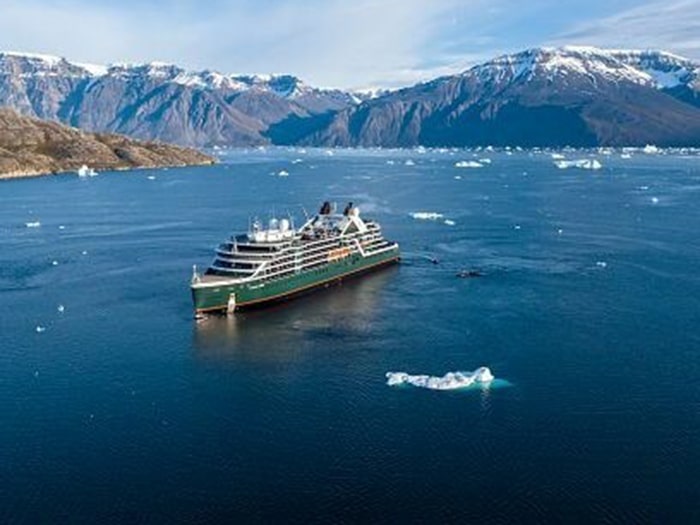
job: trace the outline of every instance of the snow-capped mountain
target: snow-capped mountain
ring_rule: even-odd
[[[228,75],[209,70],[193,71],[165,63],[96,65],[76,63],[58,57],[17,53],[0,53],[0,105],[11,106],[24,114],[59,121],[90,131],[112,131],[143,138],[193,145],[278,143],[283,144],[362,146],[468,145],[575,146],[620,145],[700,145],[700,63],[661,51],[609,50],[576,45],[559,48],[536,48],[492,59],[458,74],[394,91],[351,92],[315,88],[290,75]]]
[[[543,75],[552,80],[564,80],[569,76],[581,75],[593,79],[600,78],[612,82],[631,82],[660,89],[666,89],[697,83],[700,72],[700,65],[689,60],[663,51],[609,50],[583,46],[566,46],[562,48],[535,48],[511,55],[505,55],[477,66],[463,73],[463,76],[476,75],[485,80],[490,79],[500,81],[530,80],[539,75]]]
[[[457,75],[444,77],[395,92],[338,112],[332,121],[301,139],[301,143],[334,145],[395,146],[434,145],[497,145],[548,146],[643,145],[649,143],[664,145],[700,145],[700,65],[684,58],[660,51],[605,50],[591,47],[570,46],[561,48],[537,48],[510,55],[505,55],[475,66]]]
[[[157,139],[189,145],[228,144],[255,144],[270,141],[263,134],[270,125],[292,116],[304,118],[339,110],[360,102],[352,93],[339,90],[315,88],[290,75],[227,75],[214,71],[189,71],[176,65],[163,63],[98,65],[77,63],[56,56],[11,52],[0,53],[0,105],[13,107],[23,114],[62,122],[91,131],[111,131],[129,134],[141,138]]]

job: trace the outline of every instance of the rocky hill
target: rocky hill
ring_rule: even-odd
[[[313,88],[292,75],[269,76],[261,75],[225,75],[212,71],[189,72],[175,65],[159,63],[102,66],[74,63],[55,56],[0,52],[0,106],[12,107],[24,115],[58,121],[89,131],[122,133],[136,138],[161,140],[166,142],[192,146],[232,144],[243,145],[270,143],[264,132],[272,125],[290,117],[303,118],[340,110],[360,102],[362,96],[341,91]]]
[[[395,92],[344,110],[308,129],[305,135],[295,140],[301,144],[331,146],[462,146],[485,145],[554,146],[627,146],[651,144],[662,146],[700,146],[700,65],[665,52],[608,50],[586,47],[555,48],[539,48],[500,57],[472,68],[459,75],[449,76]]]
[[[214,162],[212,158],[195,150],[153,142],[144,142],[113,134],[94,134],[85,132],[57,123],[21,116],[13,110],[0,108],[0,178],[21,177],[77,170],[84,165],[97,170],[108,170],[147,167],[210,164]]]

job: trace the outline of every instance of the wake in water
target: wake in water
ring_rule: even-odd
[[[489,385],[495,378],[488,367],[480,367],[472,372],[461,372],[463,371],[449,372],[442,377],[425,375],[411,375],[404,372],[386,372],[387,385],[392,386],[408,385],[435,390],[447,390],[460,389],[478,385]]]

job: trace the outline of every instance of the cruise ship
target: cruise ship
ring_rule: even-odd
[[[398,262],[400,258],[399,245],[383,238],[380,225],[374,221],[362,219],[358,208],[350,202],[340,214],[330,202],[324,202],[318,213],[296,230],[288,219],[271,219],[266,229],[258,220],[253,222],[247,233],[232,236],[216,248],[216,255],[210,267],[201,275],[194,266],[191,284],[195,313],[222,312],[230,313],[248,307],[286,299],[303,292],[328,285],[356,275]]]

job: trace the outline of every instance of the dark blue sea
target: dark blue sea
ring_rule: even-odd
[[[557,168],[549,151],[342,151],[272,149],[219,151],[219,166],[106,173],[84,179],[67,175],[0,182],[0,522],[9,524],[158,523],[700,523],[700,152],[563,152],[567,159],[598,159],[602,169]],[[292,214],[299,222],[324,201],[353,202],[402,246],[403,264],[272,308],[194,321],[188,285],[193,263],[205,268],[218,241],[247,228],[250,218]],[[488,365],[497,379],[490,387],[443,391],[385,384],[387,371],[438,376]],[[459,161],[480,161],[481,168],[455,168]],[[463,269],[477,270],[482,277],[458,278]]]

